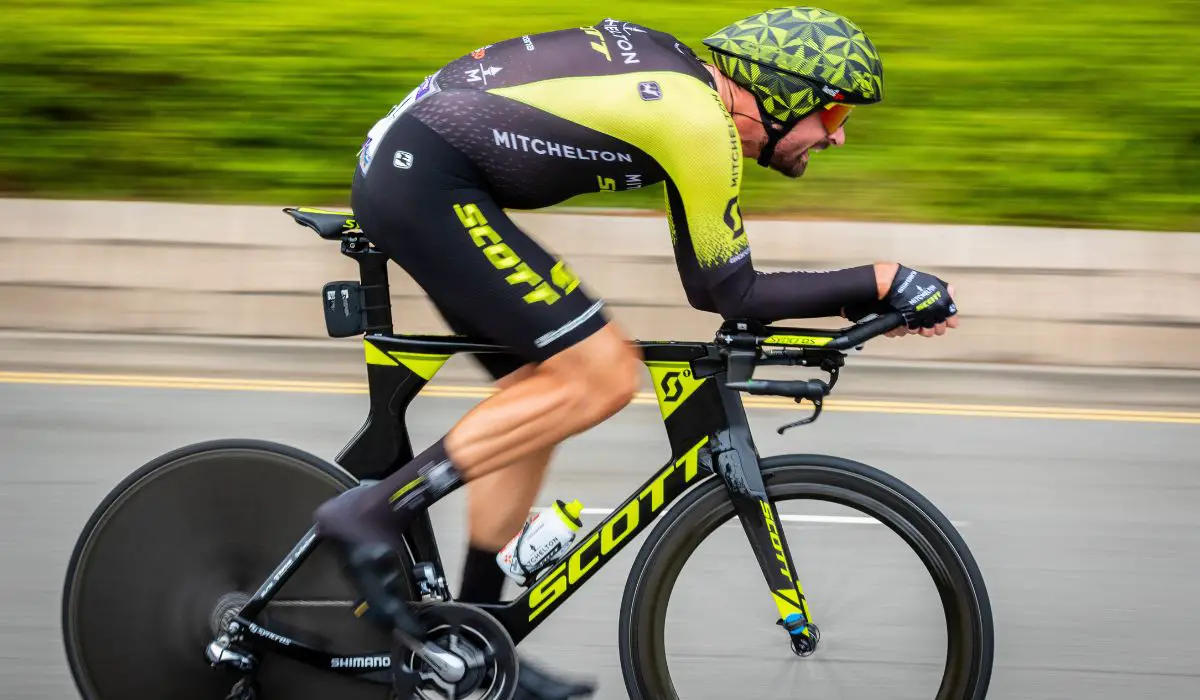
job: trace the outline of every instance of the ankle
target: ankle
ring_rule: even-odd
[[[494,559],[500,550],[478,546],[473,543],[469,545],[464,561],[462,583],[459,598],[462,602],[484,604],[494,604],[501,603],[505,576]]]

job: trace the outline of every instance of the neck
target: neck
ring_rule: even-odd
[[[717,91],[726,109],[731,115],[740,137],[744,157],[756,158],[767,141],[766,133],[760,118],[757,104],[753,96],[745,89],[735,83],[709,63],[705,65],[713,77]]]

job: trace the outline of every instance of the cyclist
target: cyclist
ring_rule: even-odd
[[[584,192],[628,190],[664,182],[675,259],[688,300],[695,309],[764,322],[839,315],[853,319],[891,308],[905,313],[909,325],[891,334],[941,335],[958,324],[951,291],[940,278],[894,263],[874,263],[841,270],[762,273],[753,268],[738,201],[744,156],[794,179],[805,173],[811,154],[846,142],[844,124],[855,106],[880,102],[884,92],[882,64],[872,41],[848,18],[819,8],[787,7],[749,16],[705,38],[714,60],[708,64],[672,35],[612,18],[593,25],[519,37],[478,48],[432,74],[371,129],[361,150],[352,188],[352,207],[365,236],[413,277],[454,330],[514,348],[513,356],[478,356],[500,390],[467,413],[445,436],[387,479],[325,502],[314,516],[320,531],[340,548],[356,585],[385,621],[419,635],[405,605],[388,587],[399,575],[400,533],[413,516],[468,481],[469,542],[460,600],[499,603],[504,579],[494,555],[523,526],[556,445],[612,416],[632,400],[643,369],[626,335],[574,273],[520,230],[503,210],[543,208]],[[551,699],[592,693],[591,684],[564,682],[522,661],[518,697]]]

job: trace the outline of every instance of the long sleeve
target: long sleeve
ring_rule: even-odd
[[[668,181],[667,188],[668,214],[677,267],[689,304],[696,309],[719,314],[726,319],[737,318],[774,322],[781,319],[838,316],[847,306],[869,306],[878,302],[876,279],[873,264],[831,271],[798,271],[765,273],[754,270],[748,243],[736,261],[712,268],[705,268],[698,263],[678,190]]]

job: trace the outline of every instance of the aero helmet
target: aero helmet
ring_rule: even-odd
[[[876,103],[882,100],[884,91],[882,62],[874,45],[861,29],[847,18],[827,10],[811,7],[784,7],[765,11],[738,21],[716,32],[702,42],[712,50],[715,65],[720,71],[755,97],[764,121],[778,123],[783,129],[767,129],[768,144],[758,162],[765,165],[779,140],[794,124],[818,109],[837,104],[851,105]]]

